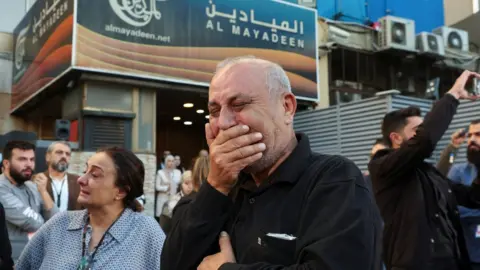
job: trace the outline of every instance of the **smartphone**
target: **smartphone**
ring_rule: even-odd
[[[472,76],[467,82],[466,87],[466,88],[472,95],[476,95],[476,96],[480,95],[480,79]]]
[[[477,95],[477,96],[480,95],[480,78],[474,77],[473,80],[472,90],[472,94]]]

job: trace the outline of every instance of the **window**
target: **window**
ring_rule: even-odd
[[[154,147],[154,126],[155,128],[154,117],[156,112],[155,103],[155,91],[150,90],[146,89],[139,90],[139,103],[137,116],[138,118],[138,150],[152,152],[154,152],[153,145]]]
[[[480,11],[480,0],[472,0],[473,2],[473,13],[476,13]]]
[[[132,111],[133,99],[132,97],[133,93],[132,87],[125,85],[119,85],[110,83],[90,82],[87,85],[87,95],[86,106],[92,108],[102,109],[107,111],[111,110],[116,111]]]

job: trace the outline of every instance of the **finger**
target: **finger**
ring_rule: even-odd
[[[480,99],[480,96],[469,95],[469,96],[465,98],[472,101],[475,101],[479,99]]]
[[[220,145],[232,139],[240,136],[245,134],[249,131],[249,127],[245,125],[237,125],[225,130],[220,132],[215,140],[215,144]]]
[[[228,255],[233,255],[233,249],[231,245],[230,238],[228,234],[226,232],[222,231],[220,235],[219,241],[220,251],[223,253],[230,254]]]
[[[227,162],[228,163],[233,162],[247,158],[254,155],[258,153],[262,153],[266,149],[266,145],[263,143],[258,143],[256,144],[250,145],[239,148],[229,153],[225,154],[223,162]]]
[[[470,72],[470,76],[474,76],[478,78],[480,78],[480,74],[475,72]]]
[[[263,138],[262,134],[258,132],[254,133],[251,133],[243,135],[240,136],[232,139],[223,144],[221,148],[220,147],[220,152],[225,153],[227,153],[235,151],[243,147],[251,145],[259,141]]]
[[[212,131],[210,123],[207,123],[205,126],[205,132],[206,136],[207,144],[210,146],[213,141],[215,138],[213,134],[213,131]]]
[[[246,167],[250,165],[259,160],[263,156],[263,152],[260,152],[245,158],[235,161],[231,163],[231,167],[235,168],[239,168],[239,170],[243,170]]]
[[[460,76],[457,80],[456,83],[457,85],[463,89],[464,89],[467,82],[471,75],[471,72],[467,70],[465,70]]]

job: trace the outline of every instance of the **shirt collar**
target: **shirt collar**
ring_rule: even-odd
[[[132,221],[134,213],[131,209],[127,208],[120,217],[110,229],[109,234],[118,241],[121,241],[127,234],[129,230],[131,230]],[[69,212],[69,224],[67,230],[72,231],[78,230],[82,230],[84,226],[87,219],[88,211],[86,210],[79,211],[75,211]]]
[[[268,178],[268,183],[276,184],[277,183],[285,182],[293,184],[297,182],[300,175],[309,164],[308,161],[312,153],[311,150],[308,138],[305,134],[301,133],[297,133],[296,136],[298,143],[294,150],[290,154],[277,168]],[[247,174],[242,172],[239,176],[239,184],[241,188],[251,189],[253,180],[250,174]]]

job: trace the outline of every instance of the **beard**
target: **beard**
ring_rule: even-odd
[[[467,159],[468,161],[476,166],[480,166],[480,146],[479,146],[473,142],[471,146],[470,144],[467,149]],[[478,148],[476,149],[471,147],[472,145],[476,146]]]
[[[260,160],[256,161],[253,163],[247,166],[243,169],[243,172],[251,174],[254,174],[262,172],[273,165],[278,158],[278,157],[271,155],[268,150],[264,151],[264,154]]]
[[[69,164],[65,161],[67,160],[60,160],[59,162],[51,164],[51,168],[58,172],[62,173],[68,170]]]
[[[25,182],[30,180],[33,174],[33,170],[31,168],[27,168],[21,171],[19,171],[14,168],[10,168],[10,177],[20,186],[24,184]]]
[[[272,139],[268,135],[264,135],[263,141],[267,146],[267,141],[270,139],[274,140],[277,144],[276,148],[274,144],[272,147],[266,147],[261,158],[253,163],[247,166],[243,170],[243,172],[251,174],[255,174],[263,172],[268,169],[272,167],[285,153],[283,148],[278,148],[279,141],[274,138],[278,138],[278,134],[281,132],[279,129],[275,129],[272,135]]]

